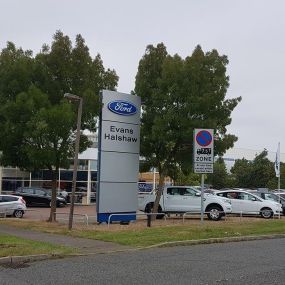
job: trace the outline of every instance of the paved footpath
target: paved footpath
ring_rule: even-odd
[[[79,252],[83,254],[92,254],[105,253],[117,251],[122,251],[126,250],[133,249],[132,247],[120,245],[115,243],[89,239],[73,237],[64,235],[45,233],[22,229],[10,226],[0,224],[0,233],[2,233],[32,240],[37,241],[47,242],[53,244],[66,246],[79,249]]]

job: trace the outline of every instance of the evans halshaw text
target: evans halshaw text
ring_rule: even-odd
[[[122,128],[114,126],[110,126],[110,132],[112,133],[107,134],[106,132],[104,135],[104,139],[107,140],[121,141],[130,142],[137,142],[137,138],[129,136],[126,135],[128,134],[132,135],[134,133],[132,128]],[[118,134],[111,134],[113,133],[120,133]]]

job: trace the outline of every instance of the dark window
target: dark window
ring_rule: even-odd
[[[88,179],[88,172],[86,171],[77,171],[77,181],[87,181]]]
[[[11,202],[16,201],[19,199],[17,197],[7,196],[3,196],[3,202]]]
[[[238,196],[239,193],[235,192],[228,192],[226,196],[227,198],[232,199],[238,199],[239,197],[238,198],[239,194]]]
[[[91,181],[97,181],[97,171],[91,171]]]
[[[184,191],[184,195],[189,196],[195,196],[197,192],[194,190],[190,188],[185,188]]]
[[[224,192],[220,193],[217,193],[217,196],[224,197],[228,197],[229,192],[228,194],[228,192]]]
[[[180,193],[180,189],[178,188],[168,188],[167,190],[167,194],[172,195],[182,195]]]

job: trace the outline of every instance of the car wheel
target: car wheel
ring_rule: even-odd
[[[269,208],[263,208],[262,210],[261,208],[260,214],[262,218],[268,219],[272,217],[273,215],[273,211]]]
[[[15,210],[13,214],[14,217],[18,218],[22,218],[24,214],[24,211],[20,210]]]
[[[206,208],[207,215],[210,220],[217,221],[221,219],[223,215],[222,210],[219,206],[210,206],[207,210]]]

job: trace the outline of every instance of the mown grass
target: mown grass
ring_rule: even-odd
[[[57,246],[49,243],[43,242],[34,241],[0,233],[0,257],[13,256],[19,256],[39,254],[70,254],[75,252],[74,249],[63,246]]]
[[[241,224],[214,225],[216,224],[202,226],[200,225],[180,225],[161,227],[149,228],[141,229],[140,231],[136,230],[110,232],[106,231],[102,232],[86,231],[74,232],[75,235],[86,238],[96,239],[114,242],[125,245],[140,246],[148,246],[161,243],[168,242],[192,240],[197,240],[213,238],[233,237],[240,236],[258,235],[277,234],[285,234],[285,221],[265,221],[261,222],[253,222]]]
[[[269,220],[255,219],[251,221],[242,222],[239,220],[232,221],[210,222],[206,222],[202,225],[198,223],[177,224],[173,225],[169,224],[164,224],[148,228],[144,226],[139,228],[131,225],[127,226],[117,227],[115,231],[111,225],[109,230],[106,226],[74,227],[73,231],[68,231],[65,226],[57,224],[53,224],[42,222],[37,222],[13,220],[0,221],[0,223],[7,223],[14,226],[18,226],[27,229],[52,233],[56,233],[60,234],[99,240],[114,242],[124,245],[135,246],[135,247],[148,246],[166,242],[194,240],[213,238],[233,237],[255,235],[281,234],[285,234],[285,219],[277,220]]]

